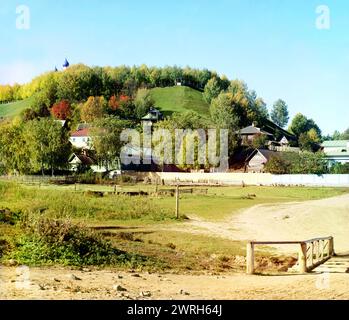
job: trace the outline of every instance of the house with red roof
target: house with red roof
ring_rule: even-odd
[[[70,141],[73,146],[78,149],[86,149],[90,150],[92,147],[92,140],[89,133],[89,128],[81,128],[71,134]]]

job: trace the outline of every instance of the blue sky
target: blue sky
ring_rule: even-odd
[[[212,69],[233,79],[238,78],[246,81],[250,89],[254,89],[270,105],[280,97],[288,103],[291,117],[299,111],[316,121],[325,133],[332,133],[335,129],[342,131],[349,127],[349,116],[347,96],[349,80],[349,0],[179,0],[175,1],[157,0],[135,0],[131,1],[111,0],[24,0],[18,1],[2,0],[0,4],[0,83],[26,82],[36,75],[62,65],[65,57],[72,63],[84,63],[88,65],[136,65],[145,64],[158,66],[177,65]],[[27,5],[30,10],[30,30],[16,30],[16,7],[20,4]],[[316,8],[320,5],[327,5],[330,10],[330,30],[320,30],[316,26]]]

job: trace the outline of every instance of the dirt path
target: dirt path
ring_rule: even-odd
[[[27,269],[21,269],[0,267],[0,299],[57,299],[61,300],[82,299],[104,300],[131,299],[139,300],[156,299],[181,299],[301,299],[349,299],[349,278],[347,274],[339,274],[321,275],[317,274],[307,275],[273,276],[249,276],[241,274],[222,276],[204,275],[200,276],[188,275],[175,275],[137,274],[109,270],[85,272],[67,269],[55,268],[39,268],[30,269],[28,274]],[[119,285],[128,291],[120,292],[115,288]],[[73,275],[82,280],[72,280]]]
[[[349,235],[348,231],[349,223],[349,195],[335,197],[326,199],[309,201],[267,205],[259,205],[252,207],[225,221],[221,222],[208,222],[194,216],[180,228],[173,228],[173,230],[221,237],[232,240],[257,240],[261,241],[266,240],[272,241],[295,240],[295,241],[327,236],[333,236],[335,240],[335,247],[336,251],[342,253],[349,252]],[[285,252],[294,252],[294,247],[283,246],[278,248]]]

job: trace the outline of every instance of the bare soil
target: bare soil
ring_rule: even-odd
[[[29,271],[29,281],[24,270],[7,267],[0,268],[0,299],[28,299],[81,300],[85,299],[94,300],[109,300],[128,299],[136,300],[159,299],[171,300],[196,299],[222,299],[226,300],[239,299],[335,299],[349,299],[349,274],[320,274],[298,275],[262,276],[249,276],[244,274],[224,275],[203,275],[197,276],[193,275],[153,274],[143,273],[139,274],[106,270],[85,272],[61,268],[34,268]],[[127,290],[123,292],[117,290],[117,285]],[[82,280],[75,280],[71,278],[72,274]]]

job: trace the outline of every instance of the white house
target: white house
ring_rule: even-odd
[[[87,128],[82,128],[84,129],[80,129],[71,134],[70,141],[72,145],[76,148],[81,149],[91,149],[91,145],[92,141],[90,136],[89,133],[89,129]]]
[[[112,162],[111,167],[107,168],[104,166],[98,165],[94,159],[85,152],[86,153],[80,154],[72,154],[69,160],[70,170],[73,171],[78,171],[80,167],[90,168],[93,172],[98,173],[106,173],[108,172],[110,177],[121,174],[121,166],[120,161],[118,158],[113,164]]]
[[[333,141],[327,141],[323,142],[322,147],[323,151],[325,154],[327,159],[332,162],[349,163],[349,140],[337,140]]]

